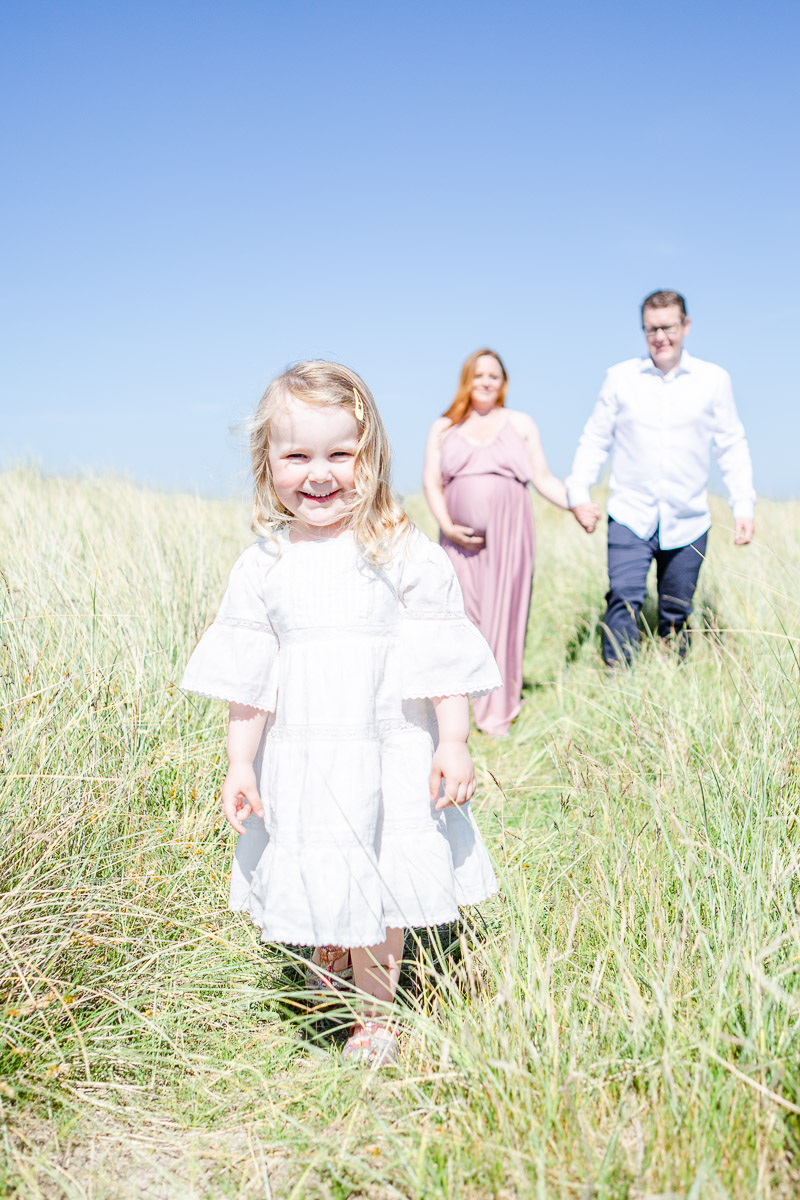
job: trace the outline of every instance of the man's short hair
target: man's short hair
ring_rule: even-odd
[[[663,308],[676,305],[680,308],[683,319],[687,316],[686,302],[683,296],[675,291],[667,290],[660,290],[652,293],[645,298],[641,306],[641,317],[643,322],[645,308]]]

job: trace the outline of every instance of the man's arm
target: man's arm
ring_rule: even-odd
[[[734,540],[736,544],[747,544],[754,538],[754,509],[756,496],[753,485],[751,457],[744,429],[736,408],[730,378],[727,372],[722,371],[714,408],[713,449],[728,493],[735,524]]]
[[[618,406],[616,393],[607,375],[593,410],[579,440],[570,474],[565,481],[569,506],[579,523],[589,532],[593,532],[598,520],[598,511],[591,499],[590,487],[596,482],[613,442]]]

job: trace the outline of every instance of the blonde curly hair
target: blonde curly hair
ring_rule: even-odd
[[[289,524],[295,519],[279,500],[275,492],[269,462],[270,437],[275,416],[289,397],[316,406],[339,406],[352,413],[360,427],[354,466],[355,496],[351,506],[348,523],[365,558],[376,564],[386,561],[397,536],[409,528],[410,523],[394,495],[390,484],[391,454],[388,438],[372,394],[360,376],[342,364],[321,360],[309,360],[290,367],[269,384],[250,424],[250,445],[254,487],[251,529],[261,536],[273,535],[278,527]],[[360,397],[363,414],[357,411],[356,391]]]

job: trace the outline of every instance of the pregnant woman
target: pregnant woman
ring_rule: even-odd
[[[481,349],[469,356],[463,366],[456,396],[447,412],[433,424],[427,441],[424,480],[425,495],[441,530],[440,542],[452,561],[463,592],[467,615],[485,636],[495,656],[503,679],[503,689],[472,700],[477,727],[489,734],[503,736],[520,710],[524,643],[531,595],[535,542],[533,511],[526,484],[531,483],[545,498],[560,508],[568,508],[565,485],[549,472],[537,426],[527,414],[504,407],[508,376],[499,355],[490,349]]]

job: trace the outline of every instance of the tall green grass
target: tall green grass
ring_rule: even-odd
[[[249,538],[245,513],[236,505],[148,492],[118,481],[57,480],[18,470],[0,477],[0,1015],[1,1194],[18,1197],[588,1197],[794,1197],[800,1190],[800,916],[798,912],[798,702],[800,505],[762,503],[757,545],[734,549],[727,510],[719,506],[698,600],[695,643],[688,661],[647,639],[636,667],[609,677],[598,656],[597,627],[605,585],[603,540],[586,537],[565,514],[539,507],[539,552],[527,658],[526,705],[508,740],[472,737],[480,784],[476,810],[501,876],[502,895],[470,916],[444,955],[409,942],[400,1067],[378,1074],[348,1067],[338,1059],[334,1026],[300,1013],[287,954],[262,946],[246,918],[225,911],[231,843],[218,814],[225,712],[175,689],[184,660],[218,603],[230,565]]]

